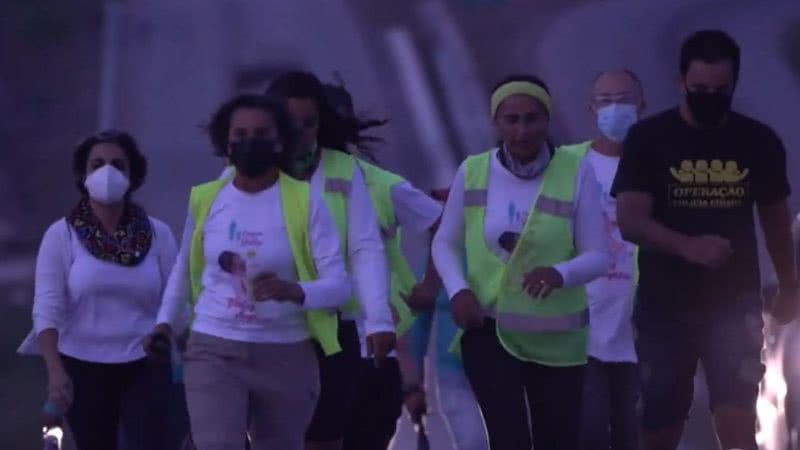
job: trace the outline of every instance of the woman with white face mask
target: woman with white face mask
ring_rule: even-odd
[[[43,237],[37,258],[33,314],[34,330],[48,373],[48,411],[65,415],[79,450],[117,450],[119,425],[125,429],[128,450],[165,449],[170,367],[165,361],[148,358],[142,345],[142,337],[152,330],[161,302],[161,294],[176,254],[176,244],[172,232],[163,222],[148,216],[144,209],[131,201],[131,194],[143,184],[147,170],[146,160],[130,135],[117,131],[104,131],[86,139],[77,146],[73,158],[73,168],[81,198],[65,216],[50,226]]]

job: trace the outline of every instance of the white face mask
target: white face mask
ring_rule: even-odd
[[[610,140],[614,142],[623,142],[631,126],[637,122],[638,118],[637,110],[636,106],[628,104],[618,104],[614,103],[597,110],[597,125],[599,130]]]
[[[121,171],[109,164],[107,164],[97,169],[87,176],[84,184],[88,192],[91,199],[103,204],[108,205],[117,203],[123,199],[130,186],[129,180]]]

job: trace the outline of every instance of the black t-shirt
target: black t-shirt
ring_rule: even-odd
[[[791,193],[786,173],[785,150],[779,138],[768,126],[737,113],[731,113],[724,126],[716,129],[700,129],[689,126],[681,117],[678,109],[671,109],[640,122],[630,130],[612,189],[612,195],[628,191],[644,192],[653,195],[653,217],[669,228],[688,235],[714,234],[730,239],[734,252],[731,260],[719,269],[708,269],[688,262],[677,256],[647,248],[640,248],[639,259],[640,275],[637,306],[660,313],[668,311],[695,311],[723,304],[736,304],[743,295],[758,292],[760,285],[753,204],[768,204],[785,199]]]

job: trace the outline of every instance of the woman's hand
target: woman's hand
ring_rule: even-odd
[[[254,299],[257,301],[273,300],[278,301],[289,301],[303,305],[305,298],[305,293],[302,288],[297,282],[293,282],[282,280],[273,273],[265,273],[256,277],[253,281]]]
[[[171,328],[167,323],[157,324],[156,326],[151,334],[145,337],[143,341],[143,347],[146,354],[155,361],[162,362],[169,362],[171,355],[171,347],[172,343],[171,339],[172,333]]]
[[[434,310],[438,293],[438,288],[434,287],[432,288],[424,283],[419,283],[413,287],[411,291],[407,295],[403,295],[403,298],[407,305],[415,312],[425,312]]]
[[[48,368],[48,399],[56,405],[64,412],[71,406],[73,399],[73,387],[71,379],[62,365],[58,365]]]
[[[482,327],[485,319],[485,314],[480,303],[471,289],[463,289],[454,296],[451,301],[451,309],[454,320],[459,327],[463,329],[472,329]]]
[[[523,288],[532,298],[546,298],[556,289],[562,288],[564,281],[562,276],[554,267],[539,267],[527,273],[524,278],[523,283]]]

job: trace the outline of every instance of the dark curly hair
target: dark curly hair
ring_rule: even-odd
[[[222,104],[214,113],[208,126],[206,127],[215,155],[227,158],[229,142],[228,137],[232,116],[238,109],[254,109],[261,110],[269,114],[275,122],[278,133],[278,138],[284,147],[286,158],[280,162],[280,169],[287,170],[288,158],[295,145],[296,136],[286,108],[286,98],[272,95],[240,94]]]
[[[130,175],[129,179],[130,187],[126,198],[143,185],[147,174],[147,160],[141,152],[134,138],[128,133],[119,130],[109,129],[94,134],[82,140],[77,146],[73,154],[73,173],[75,177],[76,186],[82,196],[88,196],[88,192],[84,184],[87,173],[87,165],[92,148],[96,145],[102,143],[110,143],[115,144],[122,148],[128,160]]]
[[[356,115],[351,94],[344,86],[340,80],[338,84],[324,84],[324,90],[326,98],[331,107],[338,111],[343,110],[345,120],[354,121],[357,127],[357,138],[355,144],[361,153],[374,162],[376,161],[375,152],[372,144],[379,144],[385,141],[381,138],[376,136],[361,134],[366,130],[380,127],[385,125],[390,121],[387,119],[379,119],[363,118]]]
[[[270,83],[266,91],[269,94],[280,95],[287,98],[302,98],[311,99],[316,104],[319,114],[319,128],[317,140],[320,146],[334,150],[347,152],[347,143],[356,145],[359,149],[366,150],[365,144],[376,139],[359,134],[364,129],[363,124],[356,116],[346,117],[339,114],[329,100],[325,87],[319,79],[312,73],[300,71],[290,71],[279,76]],[[366,151],[366,154],[369,158],[374,160],[374,155]]]

